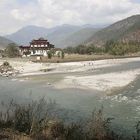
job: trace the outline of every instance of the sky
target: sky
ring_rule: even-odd
[[[86,24],[101,25],[105,25],[113,23],[124,18],[128,17],[132,15],[140,14],[140,0],[0,0],[0,35],[3,35],[12,33],[16,31],[25,26],[31,25],[42,26],[48,28],[63,24],[82,25]]]

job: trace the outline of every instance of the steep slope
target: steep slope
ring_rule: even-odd
[[[76,46],[82,44],[94,34],[100,29],[94,28],[84,28],[82,29],[77,31],[64,38],[64,39],[57,42],[56,41],[56,46],[60,47],[61,48],[67,47],[70,46]]]
[[[8,44],[13,43],[12,41],[0,36],[0,49],[2,49],[6,48]]]
[[[94,34],[87,42],[87,44],[95,44],[100,46],[106,42],[106,41],[111,40],[127,41],[131,40],[129,41],[136,41],[136,40],[140,42],[140,33],[139,35],[140,29],[140,15],[134,15],[136,16],[132,16],[128,18],[118,22]]]

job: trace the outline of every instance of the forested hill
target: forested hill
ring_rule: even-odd
[[[87,41],[86,43],[89,44],[95,44],[101,46],[107,41],[111,40],[127,42],[133,41],[140,42],[140,15],[135,15],[133,16],[132,16],[120,21],[113,24],[108,27],[101,30],[96,33],[88,40]]]

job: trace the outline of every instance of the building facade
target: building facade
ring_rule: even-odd
[[[53,45],[48,42],[49,41],[43,38],[38,38],[40,39],[36,39],[31,41],[29,46],[19,46],[19,49],[22,56],[25,56],[23,55],[28,56],[35,56],[33,55],[40,56],[47,56],[47,52],[54,48],[54,45]]]

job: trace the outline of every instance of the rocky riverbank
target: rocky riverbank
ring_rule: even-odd
[[[19,73],[19,71],[14,69],[7,61],[3,62],[2,66],[1,64],[0,66],[0,75],[3,76],[9,77],[10,76],[14,76]]]
[[[59,89],[68,88],[78,88],[105,91],[110,91],[110,90],[123,87],[127,85],[136,79],[136,78],[140,73],[140,68],[136,65],[139,65],[140,60],[140,56],[136,58],[116,59],[112,59],[96,61],[84,61],[80,62],[58,63],[34,63],[30,61],[26,61],[19,59],[16,60],[12,59],[7,60],[10,64],[11,65],[4,64],[5,60],[0,60],[0,74],[3,76],[17,76],[17,78],[30,79],[36,79],[35,77],[37,76],[54,74],[58,75],[60,74],[64,75],[62,79],[61,77],[59,81],[55,76],[53,81],[55,81],[55,83],[54,84],[49,81],[46,80],[47,83],[49,83],[53,84],[55,88],[61,88]],[[129,65],[133,67],[129,69]],[[41,81],[41,77],[37,78]],[[119,70],[115,70],[116,67]],[[48,78],[52,79],[54,78],[50,77]],[[104,70],[108,70],[107,69],[109,70],[104,72]]]

